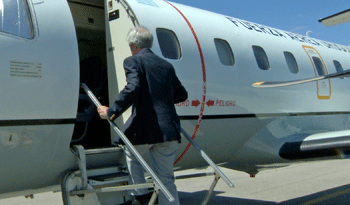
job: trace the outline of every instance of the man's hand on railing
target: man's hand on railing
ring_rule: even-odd
[[[98,107],[98,112],[101,118],[105,120],[108,118],[108,114],[107,113],[108,107],[106,106],[102,106]]]

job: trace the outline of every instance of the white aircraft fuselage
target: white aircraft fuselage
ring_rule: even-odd
[[[87,149],[110,148],[114,135],[104,121],[91,113],[87,137],[78,140],[85,130],[77,124],[79,113],[84,113],[82,96],[85,92],[79,89],[79,83],[87,83],[105,104],[112,103],[125,84],[125,76],[122,61],[131,54],[125,37],[129,29],[137,25],[143,25],[149,28],[154,35],[153,51],[173,64],[179,78],[189,93],[188,100],[176,106],[183,127],[217,164],[230,168],[245,171],[250,174],[256,174],[262,167],[281,166],[295,162],[333,158],[346,158],[347,144],[334,142],[349,139],[350,113],[350,81],[346,78],[333,78],[302,84],[264,89],[252,86],[255,82],[269,81],[276,82],[297,80],[341,72],[339,63],[344,71],[350,69],[350,48],[235,18],[221,15],[174,3],[158,0],[107,0],[103,1],[77,0],[23,0],[23,5],[10,5],[0,0],[3,24],[0,28],[1,65],[0,74],[0,160],[1,164],[0,187],[0,198],[58,189],[62,177],[67,171],[78,169],[76,158],[70,148],[70,144],[83,144]],[[176,170],[206,166],[195,149],[190,149],[175,166]],[[117,163],[123,156],[115,154],[89,155],[87,161],[89,167],[110,166]],[[120,125],[126,120],[130,110],[115,121]],[[178,155],[186,148],[187,141],[183,138]],[[15,7],[20,15],[7,17]],[[319,144],[323,139],[332,145],[326,148]],[[23,17],[27,8],[27,17]]]

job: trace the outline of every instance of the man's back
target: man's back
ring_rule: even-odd
[[[159,204],[166,204],[179,205],[179,198],[174,180],[173,165],[178,147],[178,142],[180,139],[180,119],[176,113],[174,104],[186,100],[188,95],[186,90],[181,84],[175,73],[173,66],[171,64],[155,55],[150,49],[153,42],[153,36],[150,30],[145,27],[142,26],[130,29],[127,38],[132,56],[124,60],[124,67],[127,84],[119,94],[116,100],[109,108],[106,106],[101,106],[97,109],[102,119],[107,119],[114,120],[123,113],[126,109],[132,105],[132,114],[121,130],[125,133],[133,145],[144,144],[152,144],[148,145],[152,163],[152,168],[174,198],[174,202],[170,203],[162,192],[159,195]],[[140,164],[126,146],[125,152],[130,178],[130,184],[141,184],[146,182],[141,164]],[[147,189],[130,190],[135,198],[127,203],[147,204],[151,195]],[[119,144],[119,139],[115,141]]]
[[[149,49],[144,49],[137,54],[124,60],[124,67],[126,71],[127,79],[128,83],[131,83],[134,90],[129,89],[125,92],[133,93],[134,97],[133,104],[133,112],[131,117],[125,125],[123,129],[128,137],[132,140],[134,144],[152,144],[180,139],[180,121],[175,109],[174,103],[180,102],[187,99],[187,92],[180,82],[175,73],[174,67],[169,63],[163,59],[157,56]]]
[[[181,85],[175,73],[175,71],[172,65],[166,61],[155,55],[149,50],[144,49],[144,52],[140,52],[140,57],[142,60],[143,67],[147,81],[148,86],[141,87],[143,92],[149,92],[152,102],[154,108],[158,114],[173,114],[176,112],[173,104],[183,100],[181,99],[175,99],[175,92]],[[186,95],[181,97],[186,98]]]

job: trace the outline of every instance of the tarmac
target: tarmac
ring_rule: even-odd
[[[346,160],[333,160],[329,161],[312,162],[297,164],[281,168],[263,171],[257,174],[255,178],[250,178],[248,174],[228,169],[220,168],[234,184],[235,188],[230,188],[221,178],[219,181],[208,204],[211,205],[217,204],[222,205],[268,205],[273,204],[292,205],[296,204],[309,205],[313,204],[324,205],[334,204],[341,205],[350,204],[350,178],[349,174],[350,168],[350,161]],[[214,179],[214,175],[209,175],[196,178],[182,179],[176,179],[181,205],[194,205],[201,204],[207,193]],[[0,205],[62,205],[61,192],[54,193],[35,194],[33,199],[26,199],[24,196],[0,200]],[[176,176],[181,176],[190,174],[211,173],[213,172],[212,168],[204,169],[193,169],[185,171],[176,172]]]

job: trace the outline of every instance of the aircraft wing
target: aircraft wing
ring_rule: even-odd
[[[350,70],[346,70],[346,71],[326,75],[317,77],[304,79],[291,81],[277,82],[257,82],[251,85],[254,87],[261,88],[279,87],[295,85],[305,83],[311,82],[319,80],[329,79],[334,78],[340,78],[349,77],[350,75]]]
[[[326,27],[330,27],[331,26],[336,25],[350,21],[350,9],[343,11],[333,15],[320,19],[319,22],[323,23]]]
[[[335,131],[315,134],[307,135],[308,134],[292,136],[295,139],[300,139],[291,142],[287,142],[280,148],[279,153],[282,158],[292,160],[297,159],[301,159],[323,157],[337,156],[343,157],[350,153],[350,130],[344,130],[342,131]]]

